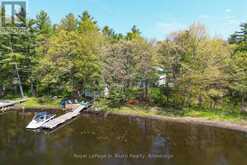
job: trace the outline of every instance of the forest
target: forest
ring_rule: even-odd
[[[103,99],[105,88],[109,89],[109,94],[106,101],[112,106],[124,105],[129,102],[137,102],[141,104],[157,105],[163,107],[197,107],[210,108],[216,110],[229,107],[240,112],[247,112],[247,23],[241,24],[238,31],[231,35],[227,40],[216,37],[209,36],[206,27],[199,23],[195,23],[181,31],[173,32],[161,41],[147,39],[143,37],[140,29],[134,25],[127,34],[116,33],[110,26],[99,27],[96,21],[86,10],[78,17],[71,13],[67,15],[57,24],[53,24],[45,11],[41,11],[34,19],[25,20],[26,26],[26,33],[0,33],[0,98],[21,97],[20,90],[20,82],[25,96],[33,97],[56,96],[63,97],[68,96],[83,97],[88,90]],[[161,75],[165,75],[165,84],[157,85]]]

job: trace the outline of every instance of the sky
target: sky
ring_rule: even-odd
[[[185,29],[195,22],[200,22],[206,26],[211,36],[221,37],[227,39],[230,34],[239,29],[239,25],[244,22],[247,22],[247,0],[28,0],[28,16],[34,18],[39,11],[44,10],[48,12],[53,23],[57,23],[67,14],[71,12],[77,15],[81,14],[83,11],[87,10],[97,21],[100,27],[107,25],[114,29],[116,32],[125,33],[129,31],[133,25],[137,25],[140,29],[143,36],[149,39],[163,40],[170,33],[176,31]]]

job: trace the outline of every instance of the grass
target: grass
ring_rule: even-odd
[[[241,114],[240,112],[236,111],[217,110],[203,110],[191,109],[187,109],[185,112],[184,116],[186,116],[198,118],[204,118],[210,120],[224,121],[228,121],[236,123],[247,123],[247,115],[245,114]]]
[[[96,103],[96,106],[100,108],[102,111],[109,112],[128,114],[142,116],[149,116],[178,117],[182,118],[184,117],[188,117],[197,118],[215,121],[226,121],[239,124],[247,124],[247,115],[245,114],[241,114],[238,108],[230,108],[230,107],[222,109],[210,109],[195,107],[179,109],[158,107],[146,105],[125,105],[121,106],[118,108],[112,108],[108,107],[105,103],[100,101]]]
[[[194,107],[180,109],[159,107],[147,105],[124,105],[117,108],[112,108],[108,106],[107,101],[103,100],[100,100],[95,103],[96,107],[105,112],[111,112],[128,114],[142,116],[152,116],[175,117],[186,117],[199,118],[216,121],[227,121],[235,123],[242,123],[247,124],[247,114],[241,114],[239,108],[228,106],[224,107],[220,109],[213,109]],[[28,101],[22,104],[25,108],[60,108],[60,103],[61,99],[53,99],[49,97],[42,97],[38,98],[34,97],[30,97]]]
[[[38,98],[32,97],[27,100],[27,101],[22,104],[25,108],[60,108],[60,103],[61,99],[53,99],[49,97],[42,97]]]

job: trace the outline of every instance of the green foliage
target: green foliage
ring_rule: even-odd
[[[124,104],[125,104],[127,100],[126,101],[126,97],[127,99],[126,94],[122,89],[118,88],[115,88],[111,90],[109,97],[109,103],[107,103],[111,106],[109,107],[119,107]]]
[[[229,39],[229,43],[232,44],[236,44],[237,46],[236,51],[247,51],[247,23],[244,23],[240,25],[240,31],[238,31],[231,35]]]
[[[231,37],[230,42],[234,44],[234,49],[235,47],[234,53],[230,61],[229,62],[230,67],[229,71],[231,76],[230,77],[230,81],[231,83],[230,88],[234,91],[232,92],[236,94],[241,97],[239,97],[241,101],[241,111],[246,113],[247,109],[246,101],[247,97],[247,49],[247,23],[245,23],[241,25],[241,31],[236,33]]]
[[[36,17],[35,24],[35,28],[39,35],[40,34],[51,34],[52,32],[52,25],[50,19],[48,15],[49,14],[44,11],[40,11]]]
[[[189,105],[193,105],[215,106],[227,93],[227,88],[229,88],[229,83],[228,79],[230,75],[226,72],[229,67],[228,62],[231,56],[231,48],[223,40],[208,37],[204,27],[199,24],[194,24],[186,31],[172,34],[171,39],[160,43],[158,52],[160,56],[161,65],[169,71],[167,75],[167,85],[172,84],[174,86],[171,94],[172,100],[176,104]],[[164,92],[169,92],[169,87]],[[165,95],[169,97],[170,93]],[[170,98],[167,99],[168,103]]]
[[[16,71],[13,64],[17,64],[25,93],[41,96],[46,95],[82,95],[84,90],[97,91],[102,91],[104,86],[108,86],[110,90],[109,100],[108,101],[111,106],[118,106],[125,103],[130,99],[136,99],[164,106],[188,107],[193,106],[213,108],[217,108],[222,107],[227,100],[236,100],[236,105],[241,105],[241,110],[245,110],[247,95],[247,53],[247,24],[242,24],[240,31],[233,34],[229,40],[229,43],[221,39],[209,37],[204,26],[200,24],[193,24],[186,30],[173,33],[165,40],[159,42],[146,40],[142,37],[140,29],[134,25],[128,34],[119,34],[106,25],[103,29],[100,29],[95,20],[87,11],[83,12],[78,18],[71,13],[64,17],[56,26],[51,23],[48,13],[41,11],[36,17],[36,19],[24,20],[27,25],[28,32],[24,34],[0,34],[0,96],[5,96],[11,94],[17,95]],[[166,77],[166,82],[162,87],[157,87],[157,81],[161,75]],[[160,73],[154,68],[162,68],[165,72]]]
[[[21,105],[25,106],[25,108],[61,108],[59,107],[61,99],[53,99],[49,97],[44,97],[36,98],[32,97],[30,98],[25,102]]]
[[[247,93],[247,52],[239,52],[233,56],[231,62],[230,60],[231,70],[231,79],[232,77],[231,82],[232,80],[231,86],[233,89],[243,94],[246,93]]]
[[[71,93],[81,91],[87,84],[91,84],[99,79],[100,67],[99,60],[97,56],[97,42],[94,42],[93,38],[86,36],[81,36],[76,33],[78,32],[72,32],[60,31],[49,40],[50,46],[48,50],[48,55],[39,60],[39,67],[37,71],[40,73],[39,78],[44,86],[57,88],[59,86]]]
[[[72,31],[76,31],[78,27],[78,22],[75,16],[71,13],[69,14],[62,19],[60,24],[59,24],[57,28],[58,32],[59,30],[63,30],[71,32]]]
[[[108,26],[105,26],[102,30],[102,32],[106,40],[107,41],[111,43],[115,43],[119,41],[124,39],[124,37],[120,32],[119,34],[117,33],[112,29]]]
[[[161,89],[157,88],[152,88],[150,91],[150,93],[151,103],[162,106],[166,100],[165,101],[165,96],[162,94]]]
[[[137,26],[135,25],[134,25],[131,30],[131,32],[128,32],[126,37],[128,41],[129,40],[134,40],[142,38],[141,37],[141,33]]]
[[[185,108],[182,110],[171,108],[164,108],[145,105],[127,105],[119,107],[110,107],[105,104],[105,100],[99,100],[96,102],[96,106],[101,110],[105,112],[109,112],[125,114],[144,117],[157,116],[166,118],[169,117],[181,117],[200,118],[200,121],[204,120],[223,121],[224,121],[242,124],[246,124],[247,115],[243,114],[240,113],[238,108],[237,107],[227,106],[231,108],[216,109],[208,108],[197,107],[193,107]],[[233,109],[236,111],[231,111]]]
[[[80,17],[79,24],[79,31],[82,33],[86,33],[95,32],[99,31],[99,29],[97,25],[97,23],[91,15],[86,11],[84,11]]]

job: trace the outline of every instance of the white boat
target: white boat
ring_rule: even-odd
[[[56,116],[55,114],[51,114],[46,112],[39,112],[37,113],[36,113],[32,120],[26,127],[28,129],[37,129],[39,128],[44,124],[52,119]]]

